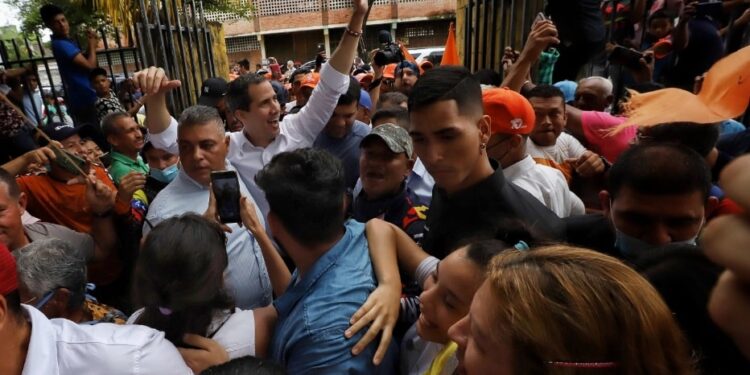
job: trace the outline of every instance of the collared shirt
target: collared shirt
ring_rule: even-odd
[[[353,124],[352,128],[346,136],[340,139],[331,137],[324,132],[318,135],[314,142],[313,147],[327,151],[338,158],[342,163],[345,175],[346,188],[353,188],[359,178],[359,170],[360,144],[363,138],[367,136],[370,132],[370,127],[366,124],[356,120]]]
[[[345,233],[337,243],[317,260],[302,277],[295,270],[289,288],[273,303],[278,312],[278,319],[270,347],[270,357],[283,365],[289,374],[364,374],[393,373],[394,358],[387,355],[383,363],[376,367],[371,363],[378,342],[372,342],[357,356],[351,355],[351,349],[363,335],[363,330],[349,340],[344,337],[344,333],[349,326],[349,320],[376,287],[376,281],[368,250],[364,224],[349,219],[345,225]]]
[[[115,184],[119,185],[120,180],[126,175],[131,172],[138,172],[148,176],[149,171],[149,167],[142,159],[139,154],[135,160],[125,155],[112,150],[111,155],[112,162],[109,168],[109,172]]]
[[[272,302],[272,290],[269,277],[261,251],[257,242],[250,232],[245,228],[235,223],[228,224],[232,232],[227,234],[227,244],[228,264],[225,274],[225,281],[228,289],[238,307],[245,309],[267,306]],[[148,222],[154,226],[168,218],[181,215],[185,213],[194,213],[202,215],[208,207],[210,192],[209,188],[198,183],[181,170],[176,178],[158,194],[150,206],[147,216]],[[253,199],[241,179],[239,183],[241,193],[249,199]],[[265,225],[265,221],[258,211],[256,203],[256,210],[261,224]],[[225,166],[230,170],[234,170],[233,166],[228,161]],[[151,228],[146,224],[144,230],[144,237]]]
[[[531,195],[519,187],[507,182],[500,167],[496,161],[491,159],[495,172],[484,180],[463,190],[450,194],[436,185],[434,191],[429,213],[425,227],[425,236],[422,244],[425,251],[438,258],[444,258],[466,239],[493,239],[507,230],[518,229],[515,221],[524,224],[536,237],[551,241],[564,239],[564,226],[557,216]]]
[[[187,366],[176,348],[164,337],[164,333],[144,326],[125,326],[112,324],[80,325],[65,319],[48,319],[41,312],[30,306],[22,305],[32,326],[27,352],[22,375],[132,374],[194,374]]]
[[[512,183],[522,188],[528,192],[561,218],[577,215],[581,215],[585,214],[585,207],[580,198],[570,191],[564,176],[559,170],[544,165],[538,164],[528,154],[526,157],[512,165],[503,169],[504,176]]]
[[[557,139],[555,144],[551,146],[540,146],[533,142],[531,138],[527,138],[527,153],[538,163],[558,169],[563,173],[567,180],[571,180],[573,173],[573,168],[566,160],[580,158],[587,149],[574,137],[567,133],[563,132]]]
[[[407,187],[418,197],[420,201],[429,206],[432,198],[432,193],[435,182],[433,177],[427,172],[426,168],[419,158],[417,158],[410,174],[407,179]],[[353,198],[356,199],[362,190],[362,186],[361,179],[358,179],[353,192]]]
[[[275,155],[284,152],[312,146],[315,139],[327,124],[337,104],[339,97],[347,91],[350,81],[350,77],[337,71],[325,63],[320,72],[320,81],[314,90],[306,106],[302,108],[297,115],[286,117],[280,124],[280,134],[265,148],[253,145],[246,137],[244,131],[231,133],[227,133],[230,138],[230,142],[228,158],[236,167],[240,177],[249,190],[264,216],[268,213],[269,208],[263,192],[254,181],[255,176]],[[174,154],[179,154],[177,143],[177,122],[173,119],[165,132],[155,134],[150,132],[149,139],[156,148],[162,149]]]

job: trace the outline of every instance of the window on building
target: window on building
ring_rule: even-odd
[[[256,11],[256,15],[261,16],[271,16],[296,13],[319,12],[321,11],[319,0],[255,0],[254,3]]]
[[[260,45],[258,41],[256,36],[243,36],[239,37],[234,37],[226,38],[225,40],[227,51],[227,53],[232,53],[249,51],[260,50]]]

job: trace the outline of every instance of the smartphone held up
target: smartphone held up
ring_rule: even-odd
[[[217,213],[222,223],[237,223],[241,222],[240,209],[240,200],[241,196],[238,177],[235,171],[217,171],[211,173],[211,186],[216,201]]]

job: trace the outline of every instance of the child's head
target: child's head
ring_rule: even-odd
[[[445,343],[449,341],[448,334],[448,328],[468,314],[472,299],[475,293],[484,281],[486,268],[493,256],[500,253],[508,247],[504,242],[496,240],[487,240],[459,248],[446,257],[441,261],[425,286],[425,290],[421,295],[421,313],[416,325],[418,335],[426,340],[439,343]]]
[[[88,162],[96,163],[100,163],[99,159],[103,154],[103,152],[100,148],[92,139],[87,138],[82,141],[83,152]]]
[[[647,28],[647,33],[656,39],[660,39],[665,37],[671,34],[673,27],[673,20],[664,10],[659,10],[652,14],[649,18]]]
[[[96,92],[97,96],[104,97],[108,95],[110,91],[110,82],[107,76],[106,70],[102,68],[95,68],[90,72],[89,77],[92,86]]]

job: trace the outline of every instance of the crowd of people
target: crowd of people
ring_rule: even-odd
[[[39,14],[52,32],[53,49],[67,87],[66,111],[52,113],[41,98],[27,98],[19,85],[34,85],[33,72],[20,67],[0,73],[10,90],[0,92],[0,137],[5,147],[0,177],[0,374],[462,374],[750,374],[750,260],[747,249],[750,239],[750,130],[741,121],[750,100],[750,48],[724,42],[750,21],[745,2],[725,1],[720,13],[707,12],[699,2],[678,9],[671,1],[633,1],[624,8],[633,17],[611,18],[611,5],[602,7],[599,21],[617,20],[606,55],[622,47],[638,55],[636,63],[571,55],[598,44],[594,37],[571,44],[570,18],[539,17],[521,51],[506,50],[503,72],[417,63],[404,54],[397,63],[378,65],[372,54],[365,65],[357,54],[369,1],[354,0],[351,18],[334,53],[319,55],[312,70],[290,61],[282,67],[275,59],[251,72],[246,59],[230,81],[215,76],[203,82],[198,104],[172,114],[166,100],[181,84],[156,65],[137,72],[116,95],[106,70],[96,67],[94,34],[86,52],[71,42],[65,13],[55,5],[43,5]],[[218,190],[218,176],[234,178],[231,193]],[[601,68],[616,80],[583,73]],[[49,104],[61,111],[60,99],[52,97]]]

